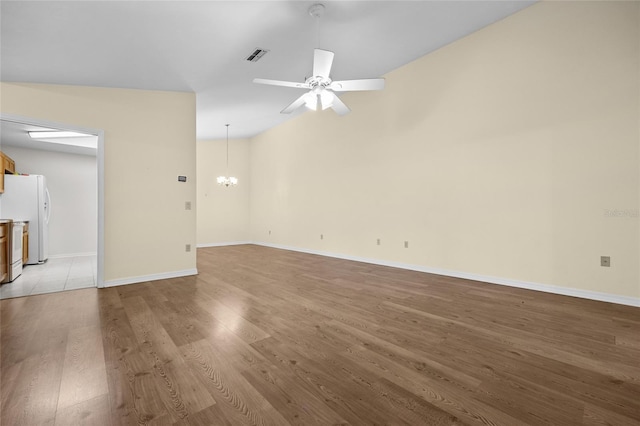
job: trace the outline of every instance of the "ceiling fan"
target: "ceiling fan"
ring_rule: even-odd
[[[262,84],[306,89],[309,91],[302,95],[281,111],[281,113],[288,114],[304,105],[308,108],[314,110],[320,109],[324,110],[330,107],[339,115],[345,115],[351,111],[334,92],[382,90],[385,83],[384,78],[335,81],[331,79],[330,74],[335,52],[316,48],[314,54],[312,76],[306,78],[303,83],[275,80],[256,78],[252,82]],[[324,11],[324,7],[321,3],[310,6],[309,14],[319,19]]]

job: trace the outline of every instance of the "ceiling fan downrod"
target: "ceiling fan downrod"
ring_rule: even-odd
[[[317,3],[310,6],[308,10],[309,15],[315,18],[316,24],[316,48],[320,48],[320,19],[324,14],[325,10],[325,6],[321,3]]]

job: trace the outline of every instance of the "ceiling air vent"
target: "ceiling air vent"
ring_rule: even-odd
[[[257,48],[245,59],[248,61],[252,62],[256,62],[266,54],[269,50],[258,48]]]

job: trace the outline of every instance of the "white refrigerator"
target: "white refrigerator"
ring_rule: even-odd
[[[29,221],[29,243],[28,264],[44,263],[48,258],[48,237],[51,206],[50,196],[46,184],[46,176],[38,175],[7,175],[5,177],[5,189],[2,197],[0,217],[17,221]]]

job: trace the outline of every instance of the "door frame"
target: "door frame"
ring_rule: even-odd
[[[97,182],[98,186],[97,190],[98,198],[97,212],[98,216],[97,231],[97,265],[96,288],[104,288],[104,145],[105,141],[104,136],[104,130],[88,128],[84,127],[28,117],[4,113],[0,112],[0,121],[7,121],[37,126],[77,132],[89,134],[97,136],[97,151],[96,155],[97,165]]]

